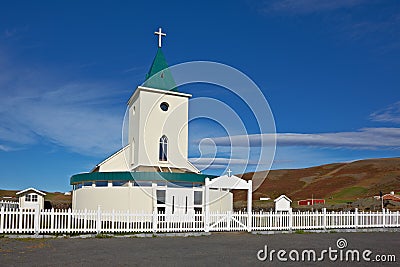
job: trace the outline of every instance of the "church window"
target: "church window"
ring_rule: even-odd
[[[95,185],[97,186],[95,187],[107,187],[108,186],[108,182],[106,181],[96,181]]]
[[[25,201],[27,202],[31,202],[31,196],[32,195],[28,194],[26,195],[25,196]]]
[[[194,191],[194,205],[202,205],[202,191]]]
[[[159,160],[162,161],[167,161],[167,154],[168,138],[164,135],[160,138],[159,149]]]
[[[113,187],[116,186],[127,186],[128,184],[128,182],[126,181],[112,181],[112,185]]]
[[[172,201],[172,214],[174,214],[175,208],[175,196],[173,196]]]
[[[38,196],[39,195],[33,194],[31,196],[31,201],[34,202],[38,202]]]
[[[91,187],[93,183],[94,182],[89,181],[91,182],[85,182],[84,181],[83,186],[87,186]]]
[[[168,111],[169,105],[168,103],[164,102],[163,101],[160,105],[161,110],[166,111]]]
[[[144,181],[134,181],[134,186],[151,186],[152,184],[152,182]]]
[[[157,204],[165,204],[166,192],[166,190],[157,190],[156,194],[157,196]]]
[[[133,165],[134,165],[134,154],[135,150],[134,152],[135,146],[135,141],[133,138],[130,146],[130,164]]]

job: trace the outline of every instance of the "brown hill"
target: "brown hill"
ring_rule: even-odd
[[[269,197],[273,199],[282,194],[286,195],[295,201],[307,198],[323,198],[332,203],[349,202],[359,199],[378,195],[380,191],[387,194],[391,191],[400,192],[400,158],[386,158],[384,159],[372,159],[356,161],[349,163],[336,163],[301,169],[273,170],[269,172],[247,173],[241,176],[247,180],[252,179],[254,184],[261,181],[261,184],[253,194],[253,199],[257,200],[261,197]],[[234,192],[234,201],[244,201],[246,198],[246,192],[242,191]]]

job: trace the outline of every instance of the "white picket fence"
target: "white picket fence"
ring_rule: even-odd
[[[55,234],[90,233],[130,233],[163,232],[226,231],[265,231],[322,229],[357,228],[375,228],[400,227],[400,213],[385,210],[380,212],[329,212],[325,210],[312,212],[254,212],[250,214],[241,212],[211,213],[207,215],[203,213],[181,214],[133,213],[119,211],[85,210],[81,211],[75,210],[37,210],[10,209],[2,207],[0,211],[0,234],[16,233]]]

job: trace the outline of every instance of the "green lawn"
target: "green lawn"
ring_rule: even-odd
[[[353,200],[362,195],[368,191],[366,188],[362,187],[351,187],[343,189],[342,190],[338,192],[333,195],[333,198],[336,199],[346,200],[353,199]]]

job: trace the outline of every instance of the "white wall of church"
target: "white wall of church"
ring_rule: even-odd
[[[140,127],[140,120],[141,111],[140,109],[141,105],[139,97],[139,93],[136,93],[129,106],[129,115],[128,138],[128,142],[129,144],[133,144],[131,147],[130,153],[129,153],[128,157],[130,161],[130,167],[131,169],[138,165],[139,151],[138,140],[143,136],[140,133],[141,128]]]
[[[119,211],[128,211],[132,213],[138,213],[140,212],[151,213],[153,209],[152,194],[152,187],[84,187],[73,191],[73,209],[78,210],[82,210],[86,209],[91,210],[97,210],[99,205],[102,210],[110,211],[114,210]]]
[[[132,213],[151,213],[156,202],[153,198],[153,187],[92,187],[88,186],[73,191],[73,202],[72,208],[75,210],[97,210],[99,205],[102,211],[128,211]],[[157,187],[157,190],[167,189],[166,198],[166,213],[172,214],[172,199],[175,198],[174,209],[174,213],[185,214],[186,198],[188,196],[188,210],[193,211],[193,200],[194,190],[198,191],[200,189],[186,188],[173,188]],[[232,193],[226,191],[210,189],[210,212],[216,212],[233,211],[233,197]],[[203,209],[204,207],[204,199],[203,200]],[[204,190],[203,197],[204,198]]]

